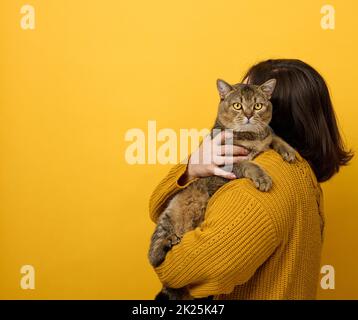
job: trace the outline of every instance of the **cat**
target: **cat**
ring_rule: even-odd
[[[247,159],[233,165],[232,172],[239,178],[250,178],[258,190],[265,192],[269,191],[272,185],[272,181],[269,175],[258,165],[250,161],[260,153],[271,148],[278,152],[285,161],[291,162],[295,161],[295,150],[273,132],[269,125],[272,117],[272,104],[270,100],[276,85],[276,79],[270,79],[261,85],[245,84],[240,83],[231,85],[223,80],[217,79],[217,87],[220,97],[220,101],[216,120],[211,132],[212,137],[221,130],[231,129],[233,133],[233,144],[246,148],[249,152]],[[203,221],[208,201],[217,190],[230,180],[217,176],[212,176],[197,179],[184,189],[174,195],[168,202],[166,207],[159,217],[155,231],[152,236],[148,257],[152,266],[157,267],[164,261],[166,254],[174,245],[178,244],[185,233],[196,228]],[[155,299],[164,299],[177,300],[192,299],[185,287],[178,289],[163,287],[162,291],[157,295]]]

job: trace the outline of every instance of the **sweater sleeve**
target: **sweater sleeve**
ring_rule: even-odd
[[[257,200],[254,195],[256,190],[251,194],[243,188],[230,188],[222,187],[212,198],[207,209],[205,221],[194,230],[186,233],[179,244],[173,247],[167,254],[165,261],[155,269],[162,283],[170,287],[177,288],[187,286],[191,295],[198,298],[213,295],[230,293],[236,285],[245,283],[276,249],[278,244],[277,232],[269,214]]]
[[[167,175],[159,184],[155,189],[152,194],[150,198],[149,205],[149,211],[151,220],[156,223],[159,215],[163,211],[164,207],[169,199],[175,194],[179,191],[185,188],[197,179],[193,179],[184,185],[179,185],[178,181],[185,172],[187,168],[187,164],[179,163],[172,168]]]

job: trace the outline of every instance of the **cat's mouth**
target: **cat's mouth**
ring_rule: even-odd
[[[238,125],[234,129],[234,131],[243,132],[256,132],[258,128],[256,127],[258,126],[249,121],[251,120],[247,120],[246,122]]]

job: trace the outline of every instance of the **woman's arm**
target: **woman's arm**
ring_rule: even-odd
[[[193,152],[188,162],[184,164],[178,164],[174,166],[165,178],[161,181],[152,194],[149,203],[150,217],[153,222],[156,222],[158,217],[163,210],[167,202],[173,195],[193,182],[196,178],[214,175],[220,176],[229,179],[236,179],[235,175],[220,168],[222,164],[231,164],[245,159],[248,151],[242,147],[223,144],[227,138],[230,138],[231,133],[224,131],[212,139],[208,135],[203,141],[199,148]]]
[[[150,218],[154,222],[156,222],[161,212],[163,212],[164,207],[169,199],[176,193],[186,187],[192,182],[196,179],[191,177],[189,179],[187,176],[187,164],[177,164],[170,170],[168,174],[159,184],[155,189],[150,198],[149,205]],[[181,183],[182,177],[186,180]]]
[[[175,288],[187,286],[192,296],[197,297],[203,297],[231,292],[236,285],[246,282],[277,248],[279,242],[276,230],[269,214],[255,197],[255,191],[249,192],[239,186],[246,181],[242,181],[224,187],[215,194],[207,211],[205,220],[201,226],[185,234],[180,243],[172,248],[167,254],[165,261],[155,270],[163,284]]]

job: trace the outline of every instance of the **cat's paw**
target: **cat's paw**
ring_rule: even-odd
[[[272,179],[266,174],[262,175],[260,175],[252,179],[257,189],[258,189],[261,191],[266,192],[270,190],[272,186]]]
[[[180,237],[175,234],[173,235],[169,238],[168,239],[170,242],[171,246],[173,246],[179,243],[180,243],[181,239]]]
[[[288,146],[282,146],[276,150],[284,160],[290,163],[293,163],[296,159],[296,154],[295,149],[287,145]]]

